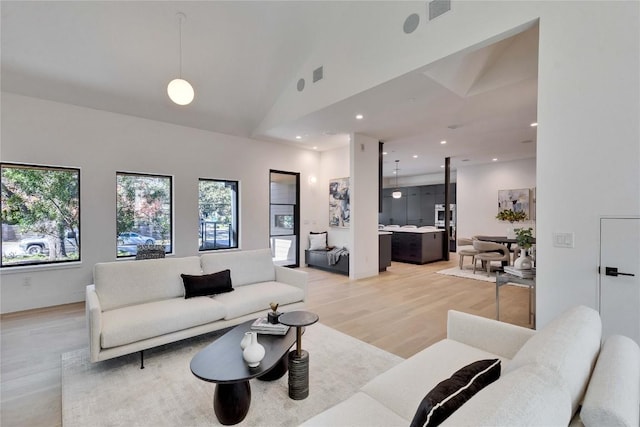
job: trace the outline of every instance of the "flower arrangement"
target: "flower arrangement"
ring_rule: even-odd
[[[514,231],[516,235],[516,240],[519,247],[526,250],[531,247],[533,243],[532,228],[515,228]]]
[[[496,215],[496,219],[503,221],[508,221],[512,223],[526,220],[527,216],[525,212],[521,211],[514,211],[509,209],[507,210],[502,210]]]

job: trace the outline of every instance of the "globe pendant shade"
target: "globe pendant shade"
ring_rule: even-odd
[[[168,84],[167,91],[169,98],[175,103],[179,105],[187,105],[191,103],[194,98],[194,90],[190,83],[185,80],[177,78],[173,80]]]
[[[396,199],[397,199],[401,198],[402,194],[401,191],[395,191],[392,193],[392,197]]]

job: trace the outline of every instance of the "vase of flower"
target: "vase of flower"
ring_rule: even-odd
[[[250,332],[251,336],[251,341],[249,345],[243,350],[243,358],[247,364],[250,368],[254,368],[258,366],[265,355],[265,348],[259,343],[257,339],[258,335],[257,332]]]
[[[514,267],[521,270],[527,270],[532,268],[532,260],[530,256],[528,256],[528,251],[531,247],[533,243],[532,228],[518,228],[514,229],[516,235],[516,239],[517,243],[520,248],[520,255],[514,262]]]
[[[532,268],[532,261],[531,257],[526,253],[528,253],[526,249],[520,249],[520,254],[518,258],[514,261],[514,268],[521,270],[528,270]]]

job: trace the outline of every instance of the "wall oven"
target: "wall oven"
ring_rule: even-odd
[[[445,227],[445,204],[435,204],[435,226],[440,227]],[[449,215],[449,220],[451,226],[455,225],[456,221],[456,204],[450,204]]]

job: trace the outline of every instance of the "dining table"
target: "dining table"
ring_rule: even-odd
[[[511,252],[511,245],[518,242],[516,238],[510,238],[506,236],[485,236],[479,235],[474,238],[481,241],[495,242],[496,243],[505,244]],[[535,244],[535,239],[534,237],[532,243]]]

